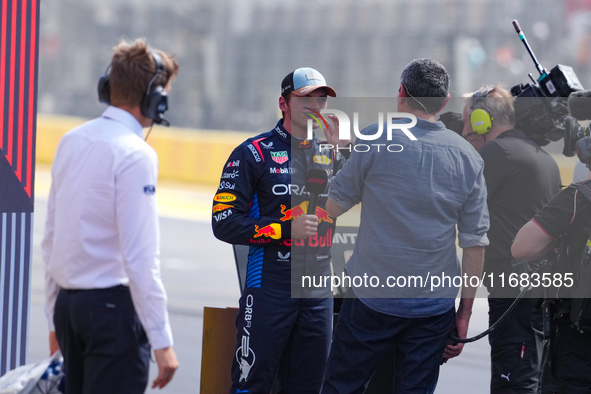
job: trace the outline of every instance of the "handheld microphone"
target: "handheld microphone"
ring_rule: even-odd
[[[328,182],[328,176],[325,170],[320,169],[316,168],[312,168],[307,172],[305,186],[306,190],[310,195],[310,199],[307,210],[307,214],[315,214],[317,204],[317,200],[319,195],[325,192]]]
[[[591,119],[591,90],[583,90],[577,91],[571,93],[568,98],[568,110],[570,115],[578,120],[587,120]]]

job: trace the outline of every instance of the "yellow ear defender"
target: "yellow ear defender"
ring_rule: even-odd
[[[473,132],[474,132],[480,135],[484,135],[491,131],[493,123],[493,117],[484,109],[479,108],[473,111],[470,116],[470,121]],[[485,85],[480,90],[476,91],[473,95],[473,106],[479,101],[484,100],[493,88],[490,88]],[[480,106],[484,106],[483,102]]]
[[[489,132],[492,128],[493,118],[486,110],[482,109],[475,109],[470,116],[470,121],[472,129],[476,134],[483,135]]]

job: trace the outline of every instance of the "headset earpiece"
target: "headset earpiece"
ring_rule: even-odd
[[[477,108],[479,109],[474,109],[470,116],[470,123],[473,131],[479,135],[484,135],[491,131],[493,124],[493,118],[487,110],[483,108]],[[473,95],[472,109],[476,105],[484,107],[484,100],[493,89],[494,88],[488,88],[485,84],[482,89],[477,91]]]
[[[487,111],[483,109],[475,109],[470,116],[470,121],[472,129],[474,132],[480,135],[483,135],[487,133],[492,129],[493,119],[491,115]]]
[[[149,82],[145,93],[140,104],[141,113],[145,116],[151,119],[156,123],[168,126],[170,123],[163,118],[164,113],[168,108],[168,96],[166,91],[162,85],[153,85],[158,76],[166,71],[161,58],[157,52],[149,50],[155,64],[156,72]],[[109,81],[110,67],[105,74],[99,78],[98,87],[98,95],[100,103],[110,104],[110,86]]]
[[[164,112],[168,109],[168,96],[166,91],[162,85],[154,85],[154,83],[160,74],[166,72],[161,57],[157,52],[150,50],[150,54],[152,55],[156,68],[156,73],[150,81],[140,106],[141,111],[143,115],[151,119],[156,123],[161,124],[168,125],[168,122],[163,117]]]
[[[150,90],[144,97],[142,101],[141,110],[142,114],[150,118],[159,123],[161,123],[157,121],[161,119],[164,113],[168,108],[168,100],[167,93],[161,85],[157,85],[150,88]]]
[[[110,94],[109,75],[110,67],[109,67],[104,75],[99,78],[98,87],[98,93],[99,101],[102,103],[106,104],[110,104]]]

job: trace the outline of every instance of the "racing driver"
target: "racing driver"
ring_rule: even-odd
[[[318,117],[327,104],[327,96],[336,97],[335,90],[327,85],[324,78],[318,71],[308,67],[296,69],[283,79],[278,105],[284,116],[272,130],[246,140],[233,151],[224,166],[218,190],[213,203],[212,227],[216,238],[229,243],[248,245],[249,250],[245,285],[240,300],[237,321],[237,342],[232,367],[232,382],[231,393],[269,393],[275,380],[282,390],[306,393],[319,393],[322,384],[331,336],[333,301],[330,292],[324,289],[304,289],[301,285],[302,275],[330,275],[330,251],[335,223],[324,210],[327,194],[319,195],[314,214],[307,214],[310,196],[304,188],[307,171],[312,168],[326,170],[329,179],[342,165],[345,159],[336,147],[348,145],[349,141],[338,140],[338,121],[335,116],[329,116],[330,121],[320,120],[328,143],[335,147],[324,150],[319,138],[307,139],[308,120]],[[320,125],[312,121],[314,128]]]

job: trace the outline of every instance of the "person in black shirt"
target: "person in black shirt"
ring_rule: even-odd
[[[515,128],[515,115],[512,95],[499,85],[490,88],[485,85],[469,97],[463,112],[464,124],[463,136],[478,150],[485,162],[484,173],[487,186],[490,221],[489,239],[491,244],[485,250],[484,277],[489,293],[489,325],[493,325],[507,309],[519,293],[519,288],[509,287],[505,279],[505,287],[501,286],[500,275],[504,274],[507,279],[512,270],[511,244],[518,230],[546,204],[560,189],[560,176],[558,166],[551,156],[527,137],[523,131]],[[491,349],[491,393],[536,393],[539,389],[545,353],[541,311],[535,300],[522,300],[501,325],[489,334]]]
[[[543,256],[546,251],[556,246],[558,239],[562,244],[560,250],[566,253],[559,257],[556,267],[565,286],[559,290],[560,302],[555,307],[556,314],[553,333],[549,367],[544,371],[543,393],[591,393],[591,331],[576,319],[582,316],[575,310],[575,301],[586,301],[581,299],[578,300],[567,298],[574,295],[572,286],[568,286],[567,276],[580,280],[582,256],[587,252],[586,244],[590,234],[591,212],[591,181],[587,180],[576,184],[572,184],[557,195],[530,221],[519,230],[511,249],[513,257],[517,259],[530,260]],[[589,325],[589,316],[583,316],[583,322]]]

